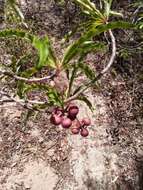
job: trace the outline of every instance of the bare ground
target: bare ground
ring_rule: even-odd
[[[23,126],[20,115],[22,111],[21,109],[12,105],[7,107],[1,107],[1,142],[0,157],[1,175],[0,177],[2,190],[21,189],[41,190],[58,189],[72,190],[91,189],[99,190],[106,189],[134,189],[136,190],[141,189],[140,180],[142,161],[143,152],[142,141],[143,139],[141,126],[137,126],[136,123],[127,124],[128,126],[121,127],[120,129],[111,124],[111,120],[108,114],[108,107],[106,106],[106,102],[102,94],[93,95],[89,91],[89,96],[95,106],[96,109],[92,114],[84,105],[80,105],[81,116],[88,115],[92,120],[92,124],[89,137],[85,139],[77,135],[71,135],[69,131],[64,131],[59,127],[50,126],[47,114],[38,114],[27,122],[27,126]]]

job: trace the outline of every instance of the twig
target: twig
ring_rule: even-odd
[[[94,85],[95,82],[102,78],[103,75],[107,73],[107,72],[111,67],[115,59],[116,55],[116,41],[114,36],[111,30],[109,30],[109,34],[111,39],[112,49],[112,53],[109,61],[107,65],[94,79],[87,83],[83,85],[79,91],[80,92],[78,92],[74,95],[68,98],[65,102],[66,103],[67,103],[74,100],[82,93],[90,87]]]
[[[111,30],[109,30],[109,32],[112,44],[112,54],[108,63],[106,67],[101,71],[100,75],[103,75],[109,70],[113,63],[115,59],[116,53],[116,43],[115,38]]]
[[[0,95],[8,97],[6,98],[8,99],[0,100],[0,104],[11,102],[17,102],[15,103],[19,104],[25,108],[32,110],[33,110],[33,104],[43,105],[47,103],[47,102],[38,101],[34,100],[27,100],[15,98],[11,96],[6,92],[2,91],[0,91]]]
[[[133,17],[132,23],[136,23],[135,22],[137,15],[141,8],[141,6],[140,6],[134,11],[133,15],[136,17]]]
[[[14,73],[3,70],[0,70],[0,74],[2,74],[8,76],[17,80],[19,80],[30,83],[39,82],[41,82],[49,80],[55,77],[57,75],[55,73],[49,76],[44,77],[40,78],[26,78],[15,75]]]

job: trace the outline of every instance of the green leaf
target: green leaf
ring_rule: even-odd
[[[77,44],[73,43],[73,44],[69,46],[65,52],[64,57],[63,55],[62,65],[65,66],[66,66],[66,64],[78,54],[78,48]]]
[[[111,29],[111,30],[116,29],[137,29],[137,26],[134,24],[127,22],[121,21],[118,21],[114,22],[109,22],[111,23],[101,25],[97,27],[94,27],[94,24],[93,27],[89,30],[79,39],[77,43],[79,44],[80,43],[86,40],[91,39],[91,38],[101,34],[102,33],[107,31]]]
[[[70,79],[68,92],[68,96],[70,96],[71,91],[74,80],[76,77],[76,75],[78,68],[75,64],[73,67],[72,73]]]
[[[77,63],[78,70],[81,70],[86,76],[86,77],[90,79],[91,81],[95,79],[96,75],[96,71],[95,73],[94,68],[93,70],[90,66],[83,62],[78,62],[80,63]],[[72,95],[74,95],[80,91],[84,85],[84,84],[80,86],[75,89]],[[96,81],[95,85],[98,89],[99,85]]]
[[[50,105],[54,105],[63,106],[63,102],[61,98],[59,93],[53,88],[49,87],[51,86],[40,84],[26,84],[22,81],[18,81],[17,86],[17,93],[20,97],[21,98],[26,98],[27,93],[34,90],[44,91],[48,98],[48,104]]]
[[[63,103],[64,105],[62,98],[61,98],[59,93],[55,90],[57,89],[51,88],[50,87],[47,93],[46,93],[48,97],[48,99],[50,104],[59,106],[63,107]]]
[[[107,20],[108,20],[108,19],[110,15],[119,16],[123,17],[123,14],[120,13],[116,11],[112,11],[111,8],[112,4],[112,0],[103,0],[104,2],[104,14]]]
[[[20,98],[24,98],[26,93],[30,87],[31,89],[32,87],[32,85],[27,84],[23,81],[17,81],[17,93]],[[33,74],[37,72],[37,69],[34,67],[31,68],[25,71],[20,73],[20,76],[28,78],[33,75]]]
[[[95,4],[91,2],[89,1],[91,0],[75,0],[75,2],[79,4],[81,6],[86,10],[87,10],[91,11],[96,10]]]
[[[87,28],[86,29],[91,26],[93,21],[91,20],[87,21],[86,21],[82,23],[78,23],[77,27],[76,25],[75,28],[71,31],[70,31],[65,35],[63,39],[63,43],[69,41],[70,38],[77,32],[83,31],[82,30],[83,28]]]
[[[23,92],[25,94],[26,94],[31,91],[34,90],[45,91],[46,92],[51,88],[47,85],[41,84],[26,84],[26,86]]]
[[[34,35],[32,35],[27,32],[21,30],[7,29],[5,30],[1,30],[0,33],[0,38],[11,38],[15,37],[19,38],[23,38],[29,41],[31,42],[29,43],[32,43],[34,38]]]
[[[87,41],[83,43],[79,49],[79,55],[80,53],[79,60],[79,61],[83,60],[83,59],[88,53],[93,52],[102,51],[102,53],[105,49],[105,44],[104,44],[100,42],[96,42],[96,43],[93,41]]]
[[[83,62],[81,62],[77,64],[78,68],[86,75],[87,79],[88,77],[91,81],[92,80],[94,79],[96,75],[94,71],[90,66]]]
[[[22,38],[27,40],[38,50],[39,58],[39,63],[36,65],[38,69],[40,69],[44,66],[48,66],[54,68],[56,68],[57,62],[56,63],[56,58],[53,51],[52,46],[51,46],[49,38],[46,36],[41,39],[38,37],[34,35],[32,35],[24,31],[16,30],[10,29],[12,30],[6,30],[0,31],[0,38],[4,38],[8,37],[13,38],[13,37]]]
[[[110,11],[110,15],[119,16],[119,17],[123,17],[123,14],[115,11]]]
[[[110,0],[111,1],[106,0],[102,0],[104,1],[104,15],[108,18],[110,13],[112,1]]]
[[[33,46],[38,50],[39,58],[39,63],[35,66],[39,69],[40,69],[44,66],[50,66],[48,67],[56,68],[56,59],[53,53],[53,51],[48,37],[47,36],[41,39],[39,39],[39,38],[35,36],[33,40]]]
[[[92,104],[88,98],[84,95],[83,94],[77,98],[79,100],[84,102],[89,108],[93,113],[93,111],[94,110]]]
[[[78,54],[81,58],[82,57],[88,54],[89,52],[97,50],[103,50],[105,46],[104,45],[103,43],[96,43],[90,40],[84,41],[85,40],[81,41],[81,43],[76,42],[68,47],[63,57],[62,64],[63,66],[67,66],[65,65],[71,61],[69,60],[71,60],[77,56]]]
[[[81,48],[85,49],[84,48],[86,44],[86,42],[90,41],[92,38],[98,35],[111,29],[115,29],[119,28],[126,29],[135,29],[136,27],[137,26],[128,22],[116,21],[118,22],[111,22],[107,24],[96,26],[94,28],[94,25],[86,32],[76,41],[68,47],[63,57],[62,64],[65,67],[69,62],[72,59],[80,53],[81,53]]]
[[[94,18],[103,18],[103,16],[101,12],[97,9],[94,3],[89,0],[74,0],[75,2],[76,3],[80,6],[84,13],[93,17]]]

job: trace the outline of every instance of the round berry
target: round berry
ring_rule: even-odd
[[[74,134],[79,134],[80,129],[78,128],[71,128],[71,132]]]
[[[61,124],[62,120],[62,117],[61,117],[57,115],[53,114],[50,119],[51,123],[55,125],[57,125]]]
[[[62,121],[62,123],[61,123],[63,128],[68,128],[72,125],[72,121],[68,118],[64,118]]]
[[[81,124],[79,120],[74,120],[72,123],[72,127],[75,128],[81,129],[79,128],[81,128]]]
[[[70,107],[69,108],[68,113],[69,117],[73,118],[76,117],[77,113],[78,115],[79,109],[77,106],[72,106]]]
[[[55,109],[54,107],[53,114],[60,115],[60,117],[63,113],[63,109],[59,107],[56,107]]]
[[[83,120],[82,118],[82,124],[86,126],[92,125],[91,124],[91,120],[88,118],[84,118]]]
[[[81,136],[83,137],[87,137],[89,134],[88,130],[86,128],[82,128],[80,132]]]

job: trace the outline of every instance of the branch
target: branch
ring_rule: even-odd
[[[49,80],[55,77],[57,75],[55,73],[49,76],[48,76],[41,78],[28,78],[30,79],[18,76],[13,73],[3,70],[0,70],[0,74],[2,74],[8,76],[17,80],[19,80],[30,83],[39,82],[41,82]]]
[[[25,108],[32,110],[33,110],[33,104],[43,105],[47,103],[48,102],[44,102],[32,100],[26,100],[20,99],[10,96],[7,92],[1,91],[0,90],[0,95],[7,97],[7,99],[0,100],[0,104],[11,102],[14,102],[24,107]]]
[[[115,38],[111,30],[109,30],[109,34],[111,39],[112,47],[112,54],[108,63],[106,67],[101,71],[100,75],[103,75],[101,77],[109,70],[113,63],[115,59],[116,55],[116,43]]]
[[[109,34],[111,39],[112,48],[112,52],[111,56],[107,65],[94,79],[87,83],[83,85],[79,91],[74,95],[68,98],[65,102],[66,103],[67,103],[74,100],[82,93],[86,90],[93,85],[94,85],[94,83],[102,78],[102,76],[106,74],[107,72],[111,67],[115,59],[116,55],[116,41],[114,36],[111,30],[109,30]]]

